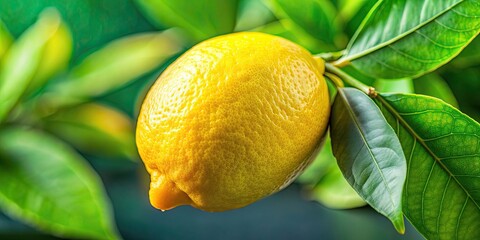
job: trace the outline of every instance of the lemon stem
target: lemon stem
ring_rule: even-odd
[[[347,73],[336,67],[330,63],[325,63],[325,67],[327,71],[328,72],[333,74],[339,77],[345,82],[353,87],[354,87],[362,91],[366,94],[373,98],[377,96],[377,94],[374,87],[368,86],[356,79],[351,76]],[[336,80],[331,79],[334,81]]]

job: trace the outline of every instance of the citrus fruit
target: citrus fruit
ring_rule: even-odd
[[[329,116],[329,98],[326,83],[323,77],[324,61],[314,59],[309,52],[294,43],[279,37],[260,33],[245,32],[225,35],[207,40],[195,46],[181,56],[164,71],[149,91],[142,105],[138,120],[136,138],[139,153],[151,177],[150,200],[153,206],[164,211],[180,205],[189,205],[208,211],[221,211],[242,207],[282,189],[292,181],[309,162],[311,156],[319,146],[326,129]]]

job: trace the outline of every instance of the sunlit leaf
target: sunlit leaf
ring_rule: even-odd
[[[51,116],[44,120],[44,128],[70,143],[81,151],[96,155],[114,157],[125,157],[132,160],[136,159],[136,150],[134,140],[134,131],[132,122],[126,115],[112,108],[98,104],[91,104],[83,105],[59,112]]]
[[[414,80],[415,93],[432,96],[441,99],[446,102],[450,104],[454,107],[459,107],[458,103],[453,93],[447,83],[438,75],[434,73],[431,73]]]
[[[13,39],[8,30],[1,20],[0,21],[0,61],[10,46],[13,41]]]
[[[38,107],[43,108],[45,112],[51,112],[62,107],[74,105],[88,101],[94,97],[102,95],[125,85],[135,80],[139,77],[153,70],[174,54],[180,51],[181,47],[174,31],[167,31],[159,33],[145,33],[129,36],[116,40],[88,56],[77,66],[73,70],[66,80],[50,87],[43,96],[39,100]]]
[[[403,185],[405,180],[406,170],[405,157],[398,139],[394,131],[386,121],[379,109],[369,97],[361,91],[351,88],[339,88],[333,107],[331,119],[331,133],[333,152],[340,168],[346,179],[364,200],[377,211],[390,219],[397,230],[402,234],[405,229],[401,204]]]
[[[381,94],[376,100],[387,120],[393,127],[401,141],[407,160],[407,178],[405,184],[403,198],[403,211],[412,224],[428,239],[477,239],[480,234],[480,125],[472,119],[440,100],[426,96],[406,94]]]
[[[19,100],[31,82],[40,63],[43,49],[46,43],[59,27],[61,22],[58,12],[50,8],[42,13],[38,21],[23,34],[11,47],[4,57],[0,66],[0,122],[4,121],[7,115]]]
[[[109,204],[100,180],[93,170],[86,163],[84,159],[63,143],[45,134],[27,129],[11,127],[0,131],[0,206],[4,212],[15,218],[19,219],[52,234],[67,237],[89,239],[116,239],[117,237]]]
[[[195,40],[203,40],[214,36],[228,33],[233,31],[235,24],[238,0],[197,0],[193,1],[187,0],[135,0],[140,6],[154,22],[160,25],[171,27],[179,27],[185,30],[192,35]]]
[[[400,79],[376,79],[375,83],[373,85],[378,92],[387,93],[414,93],[414,84],[412,79],[410,78],[404,78]]]
[[[367,16],[348,46],[346,55],[336,62],[336,65],[344,65],[350,63],[364,72],[379,78],[392,78],[415,77],[434,70],[452,59],[480,32],[480,0],[447,0],[443,1],[429,0],[424,1],[410,0],[400,1],[384,0],[378,2]]]

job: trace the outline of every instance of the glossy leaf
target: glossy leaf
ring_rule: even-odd
[[[0,61],[10,46],[13,41],[13,39],[8,30],[1,20],[0,21]]]
[[[428,239],[477,239],[480,233],[480,125],[472,119],[442,101],[428,96],[405,94],[382,94],[375,99],[388,121],[393,127],[399,137],[406,156],[408,168],[403,197],[403,206],[404,214],[417,229]]]
[[[198,0],[194,1],[186,0],[135,0],[152,20],[159,25],[171,27],[179,27],[185,30],[192,35],[194,39],[198,41],[207,39],[217,35],[225,34],[233,31],[235,25],[238,0]]]
[[[33,79],[38,66],[40,64],[42,52],[46,43],[57,30],[61,22],[59,15],[55,10],[50,9],[43,12],[36,23],[31,27],[13,44],[4,58],[0,66],[0,123],[7,117],[7,115],[19,100]]]
[[[22,220],[47,232],[66,237],[89,239],[113,239],[117,238],[109,204],[100,180],[91,167],[86,164],[84,159],[63,143],[45,134],[31,130],[13,127],[0,131],[0,207],[11,216]]]
[[[480,31],[480,0],[447,0],[443,1],[429,0],[424,1],[410,0],[399,1],[381,0],[374,6],[349,44],[346,55],[336,62],[337,65],[344,65],[350,62],[356,67],[368,74],[380,78],[398,78],[419,76],[436,69],[449,61],[459,53]]]
[[[339,88],[333,107],[331,119],[331,134],[333,151],[343,175],[362,198],[376,210],[390,219],[397,230],[401,233],[405,231],[401,202],[403,185],[405,180],[406,168],[405,158],[399,141],[394,131],[385,120],[377,106],[367,95],[360,91],[352,88]]]
[[[314,0],[299,0],[295,1],[285,0],[271,0],[272,10],[279,18],[285,18],[289,19],[313,37],[327,44],[334,44],[335,38],[339,32],[339,25],[336,19],[336,10],[330,1]]]
[[[47,112],[52,112],[61,107],[75,105],[89,100],[93,98],[107,93],[129,83],[148,72],[153,70],[174,54],[182,50],[174,31],[166,31],[159,33],[145,33],[129,36],[116,40],[88,56],[77,66],[73,69],[66,80],[50,87],[40,99],[38,106],[42,108]]]
[[[412,79],[410,78],[404,78],[400,79],[376,79],[374,84],[373,85],[378,92],[387,93],[414,93],[414,84]]]
[[[431,73],[414,80],[415,93],[432,96],[440,99],[450,104],[454,107],[458,108],[459,106],[457,101],[453,93],[447,83],[438,75],[434,73]]]
[[[101,156],[116,157],[125,157],[132,160],[136,160],[136,150],[134,140],[134,130],[133,125],[129,117],[115,109],[103,105],[91,103],[92,104],[85,104],[59,112],[51,116],[44,120],[44,127],[50,132],[70,143],[75,147],[83,152]]]

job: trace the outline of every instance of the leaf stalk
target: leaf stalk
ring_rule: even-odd
[[[350,85],[360,90],[371,97],[374,98],[378,95],[377,94],[374,87],[368,86],[354,78],[347,73],[338,68],[332,64],[330,63],[325,63],[325,67],[327,71],[328,72],[338,76],[339,77],[344,81]]]

